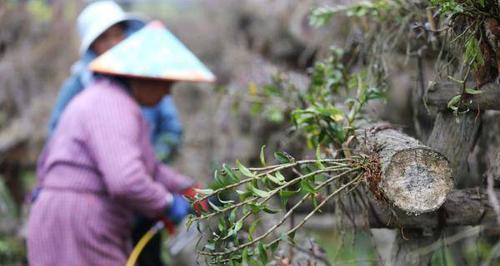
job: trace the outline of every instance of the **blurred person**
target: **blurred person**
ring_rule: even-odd
[[[93,79],[93,74],[88,68],[88,63],[144,26],[145,22],[141,19],[129,15],[124,12],[119,5],[112,1],[98,1],[90,4],[81,12],[77,20],[77,26],[81,42],[79,50],[81,56],[80,60],[73,65],[72,70],[72,75],[66,80],[61,88],[49,122],[49,137],[57,126],[59,119],[65,108],[74,96],[81,92]],[[182,139],[182,127],[178,117],[176,108],[171,96],[166,95],[159,104],[151,107],[143,107],[143,113],[149,124],[151,129],[151,139],[154,145],[157,156],[164,162],[169,162],[172,158]]]
[[[141,19],[126,14],[119,5],[112,1],[98,1],[89,4],[80,14],[77,20],[77,26],[81,42],[79,50],[82,58],[72,66],[72,74],[64,83],[61,89],[49,122],[49,139],[57,126],[62,113],[73,98],[84,90],[94,79],[94,75],[88,68],[88,63],[143,27],[146,23]],[[156,156],[161,160],[167,163],[171,160],[182,140],[182,127],[178,117],[177,110],[171,97],[167,94],[159,103],[153,106],[145,106],[141,108],[143,114],[149,124],[151,141],[154,145]],[[160,252],[161,244],[161,235],[156,235],[140,257],[140,266],[159,266],[163,265]],[[132,234],[135,242],[153,225],[154,221],[138,215]]]
[[[93,265],[120,266],[125,264],[130,247],[130,234],[134,213],[138,212],[153,219],[164,217],[177,225],[190,211],[190,206],[182,195],[186,190],[192,191],[193,181],[158,161],[150,140],[149,127],[142,114],[140,106],[154,106],[169,92],[176,81],[201,81],[210,82],[215,79],[212,73],[188,50],[158,22],[152,22],[135,34],[95,59],[89,67],[98,74],[91,84],[71,101],[62,115],[59,123],[40,157],[37,169],[38,180],[41,190],[32,207],[28,223],[28,259],[31,266]]]

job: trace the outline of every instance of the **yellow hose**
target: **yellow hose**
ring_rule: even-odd
[[[164,226],[163,222],[159,221],[144,234],[138,242],[132,251],[127,261],[126,266],[135,266],[137,262],[139,256],[144,248],[147,244],[152,239],[154,235],[164,228]]]

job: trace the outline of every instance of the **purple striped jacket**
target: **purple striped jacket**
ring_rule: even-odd
[[[39,185],[42,191],[32,207],[28,224],[28,258],[31,265],[123,265],[130,247],[129,237],[132,212],[139,212],[150,217],[160,216],[171,201],[171,192],[179,192],[192,184],[191,179],[178,173],[157,161],[150,141],[148,127],[143,118],[140,107],[123,87],[119,83],[106,79],[100,79],[73,99],[61,117],[60,123],[40,157],[37,172]]]

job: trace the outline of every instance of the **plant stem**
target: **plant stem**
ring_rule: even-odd
[[[342,167],[336,168],[338,167],[327,167],[327,168],[315,171],[298,177],[291,180],[271,191],[269,195],[264,198],[265,199],[258,204],[262,204],[266,202],[273,196],[283,189],[292,185],[308,177],[327,172],[331,172],[333,171],[342,169]],[[209,214],[202,216],[194,218],[193,221],[197,221],[204,220],[208,219],[214,216],[231,210],[242,206],[250,203],[259,199],[255,197],[253,197],[246,200],[219,210]],[[345,174],[359,169],[360,168],[356,168],[344,172],[336,176],[341,176]]]
[[[271,170],[256,175],[256,176],[248,178],[215,190],[211,193],[204,196],[194,201],[193,204],[196,204],[206,199],[223,191],[238,187],[242,185],[272,173],[292,167],[298,166],[300,165],[317,163],[317,160],[300,160],[302,161],[297,161],[293,163],[289,163],[280,165],[270,166],[263,168],[250,168],[251,171],[256,171],[264,169],[266,170],[270,169]],[[323,163],[334,163],[338,166],[347,166],[347,164],[340,162],[355,162],[354,158],[352,157],[347,159],[325,159],[320,161]]]
[[[238,251],[254,244],[265,238],[285,222],[298,206],[299,206],[311,195],[307,194],[302,197],[300,201],[293,206],[283,217],[278,223],[273,226],[267,231],[253,240],[249,242],[245,243],[226,251],[222,252],[209,252],[199,251],[200,255],[215,256],[224,256]],[[303,221],[293,228],[286,233],[287,235],[291,234],[301,227],[302,227],[304,223],[326,203],[330,199],[355,182],[359,181],[361,174],[358,174],[358,176],[338,189],[334,192],[326,197],[319,205],[305,217]],[[330,182],[337,178],[360,169],[361,168],[355,168],[330,178],[329,177]],[[265,246],[269,247],[282,239],[278,238]],[[330,183],[326,181],[317,187],[318,190]]]
[[[358,175],[358,176],[335,191],[331,194],[329,195],[314,208],[300,223],[293,228],[289,230],[286,234],[289,235],[293,233],[303,226],[325,203],[342,191],[347,188],[351,185],[359,181],[361,174]],[[282,240],[280,239],[275,239],[275,240],[267,244],[266,243],[266,247],[270,247],[271,246],[276,242]]]

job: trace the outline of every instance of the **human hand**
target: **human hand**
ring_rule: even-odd
[[[176,225],[177,225],[191,212],[191,208],[189,203],[188,202],[182,195],[178,194],[173,194],[173,199],[170,205],[165,212],[165,214],[166,218],[172,222]]]

